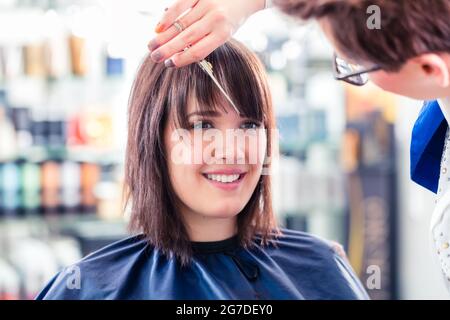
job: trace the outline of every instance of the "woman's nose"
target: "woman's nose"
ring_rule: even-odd
[[[224,137],[224,139],[222,139],[222,143],[217,144],[217,147],[213,151],[213,156],[217,161],[221,161],[230,164],[245,164],[245,142],[238,138],[234,135],[229,135]]]

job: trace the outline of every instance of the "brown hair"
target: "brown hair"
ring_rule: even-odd
[[[348,57],[358,62],[366,62],[373,63],[388,71],[398,71],[407,60],[424,53],[431,52],[450,52],[450,0],[444,0],[295,0],[274,0],[275,4],[285,13],[304,20],[314,18],[323,20],[329,28],[339,50]],[[369,29],[366,22],[370,16],[366,9],[373,4],[380,8],[381,18],[381,29]]]
[[[148,54],[139,69],[133,85],[129,101],[128,138],[125,165],[125,181],[127,188],[127,202],[131,202],[131,229],[142,231],[152,245],[160,249],[167,255],[173,253],[184,265],[188,263],[192,255],[192,247],[180,213],[176,205],[178,199],[171,185],[168,173],[167,160],[163,134],[170,112],[174,112],[177,126],[187,128],[187,105],[191,96],[197,101],[200,109],[211,110],[224,103],[224,98],[208,76],[195,64],[178,69],[166,68],[161,64],[153,63]],[[206,58],[212,63],[215,76],[229,94],[242,115],[263,122],[268,132],[268,156],[273,152],[270,133],[275,126],[271,99],[263,67],[257,58],[244,46],[233,39],[217,49]],[[267,243],[273,234],[278,233],[272,209],[272,202],[270,190],[270,176],[262,175],[258,184],[245,208],[238,215],[238,238],[242,246],[250,246],[254,235],[260,234],[263,243]]]

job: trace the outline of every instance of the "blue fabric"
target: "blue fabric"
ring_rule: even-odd
[[[255,237],[254,246],[247,248],[239,246],[216,252],[196,252],[190,265],[182,268],[175,258],[167,258],[145,240],[143,236],[135,236],[114,243],[86,257],[74,265],[80,270],[81,285],[79,289],[69,289],[67,285],[71,272],[62,271],[53,278],[36,299],[212,299],[216,300],[225,299],[368,299],[367,293],[346,260],[336,253],[328,242],[305,233],[282,228],[283,235],[276,240],[276,245],[262,246]]]
[[[420,185],[437,194],[440,170],[440,164],[444,146],[446,133],[448,125],[437,101],[430,101],[425,103],[414,126],[412,134],[410,153],[411,175],[411,179]]]

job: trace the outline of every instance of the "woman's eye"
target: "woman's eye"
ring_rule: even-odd
[[[241,125],[243,126],[240,126],[244,129],[258,129],[260,126],[260,124],[256,122],[252,121],[248,121]]]
[[[209,129],[213,127],[211,123],[207,122],[200,121],[198,122],[193,123],[191,127],[196,130]]]

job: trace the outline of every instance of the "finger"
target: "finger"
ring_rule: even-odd
[[[161,62],[182,51],[186,48],[197,42],[204,37],[209,33],[207,26],[211,26],[213,21],[211,17],[206,17],[203,19],[195,23],[164,45],[159,48],[151,54],[152,60],[156,62]]]
[[[162,32],[169,28],[173,24],[177,18],[189,9],[195,6],[199,0],[179,0],[172,4],[164,14],[162,18],[156,27],[155,32],[158,33]]]
[[[166,67],[182,67],[198,61],[202,60],[208,56],[214,50],[221,45],[226,42],[223,37],[216,34],[211,33],[197,42],[193,45],[187,50],[180,53],[175,54],[170,58],[165,61]]]
[[[208,6],[203,2],[199,2],[189,13],[182,17],[183,18],[178,19],[183,26],[187,29],[189,29],[191,25],[203,18],[207,12]],[[159,47],[165,44],[169,41],[175,37],[180,33],[178,29],[172,25],[163,32],[157,34],[157,36],[148,43],[148,50],[153,51]]]

